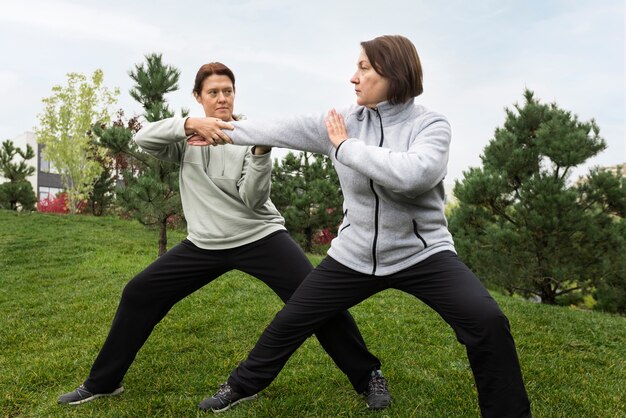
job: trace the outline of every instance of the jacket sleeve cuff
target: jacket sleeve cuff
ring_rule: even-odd
[[[267,152],[263,154],[258,154],[260,155],[255,154],[255,150],[256,146],[255,144],[254,146],[250,147],[250,152],[252,156],[256,157],[260,157],[271,156],[271,149],[270,147],[270,151]]]
[[[252,148],[251,146],[249,152],[251,157],[249,160],[249,164],[253,165],[257,167],[263,167],[268,165],[269,164],[271,168],[272,161],[271,156],[271,151],[264,154],[259,155],[255,155],[254,152],[254,145]]]
[[[183,138],[187,138],[189,135],[186,134],[185,129],[185,124],[187,120],[190,117],[182,117],[180,118],[176,118],[175,127],[175,132],[178,137]]]
[[[339,144],[335,150],[335,159],[339,160],[339,151],[342,146],[348,141],[351,139],[349,138],[347,139],[346,139]]]

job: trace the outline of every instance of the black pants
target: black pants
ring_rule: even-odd
[[[313,267],[300,248],[285,231],[280,231],[251,244],[228,250],[204,250],[185,240],[162,256],[131,280],[125,287],[108,336],[92,367],[89,377],[84,383],[88,390],[98,393],[109,392],[116,388],[132,363],[137,353],[149,336],[156,325],[176,303],[226,272],[237,269],[258,278],[268,285],[283,301],[287,301]],[[360,393],[365,390],[371,371],[380,367],[380,361],[368,351],[365,343],[351,315],[346,310],[338,312],[327,324],[315,331],[320,343],[340,369],[347,375],[355,389]]]
[[[484,417],[521,417],[530,416],[530,405],[524,386],[514,343],[506,317],[478,279],[452,252],[447,251],[433,255],[424,261],[403,271],[384,277],[377,277],[356,272],[328,257],[309,275],[263,333],[246,360],[230,374],[229,383],[245,393],[256,393],[269,385],[278,374],[292,353],[322,324],[330,317],[366,299],[376,293],[389,288],[399,289],[415,296],[435,310],[453,329],[459,341],[466,346],[467,353],[477,386],[481,412]]]

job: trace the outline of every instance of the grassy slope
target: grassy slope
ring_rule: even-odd
[[[117,417],[206,415],[196,411],[197,403],[216,388],[237,362],[244,358],[261,331],[281,305],[277,297],[261,283],[239,272],[232,272],[180,302],[156,328],[123,381],[128,391],[117,398],[103,399],[76,407],[59,407],[55,398],[82,382],[105,337],[124,284],[156,257],[156,234],[136,223],[109,218],[19,214],[0,210],[0,416],[106,416]],[[457,343],[449,327],[425,305],[398,291],[386,291],[351,309],[371,350],[380,357],[394,397],[393,407],[382,413],[370,413],[313,338],[294,355],[282,373],[258,400],[233,409],[227,416],[291,417],[372,416],[417,417],[478,416],[475,390],[463,347]],[[626,386],[626,318],[565,308],[538,305],[494,294],[511,321],[535,417],[622,417]],[[181,233],[169,233],[171,245],[185,237]]]

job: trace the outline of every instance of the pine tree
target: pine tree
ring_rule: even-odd
[[[0,150],[0,172],[4,178],[9,181],[0,185],[0,208],[4,208],[14,210],[21,208],[21,210],[34,210],[37,199],[31,184],[27,179],[31,175],[35,172],[35,168],[27,164],[26,161],[35,157],[35,154],[31,146],[27,144],[26,150],[16,148],[11,140],[7,140],[2,143]],[[18,154],[23,160],[18,162],[13,161]]]
[[[87,200],[87,207],[93,216],[100,216],[104,215],[114,202],[115,180],[113,176],[113,171],[110,166],[111,160],[107,158],[100,161],[100,162],[103,167],[101,174],[94,184],[92,190],[89,194]]]
[[[117,202],[143,224],[147,226],[155,226],[159,229],[158,252],[159,257],[167,251],[167,229],[168,223],[183,216],[178,183],[179,165],[161,161],[140,150],[131,138],[140,126],[132,119],[126,127],[120,118],[109,127],[100,127],[96,133],[101,144],[109,149],[118,163],[123,180],[117,191]],[[172,66],[165,65],[160,54],[146,55],[146,63],[137,64],[129,74],[136,84],[130,91],[131,96],[143,106],[145,119],[150,122],[173,116],[164,95],[177,89],[180,72]]]
[[[135,81],[136,85],[130,89],[129,93],[135,100],[141,104],[145,111],[144,117],[150,122],[161,120],[175,115],[170,109],[165,99],[165,94],[178,90],[178,84],[180,73],[176,68],[166,65],[162,62],[162,54],[150,54],[145,56],[146,63],[136,64],[134,70],[129,71],[129,76]]]
[[[337,175],[329,158],[321,155],[312,156],[310,153],[302,152],[297,155],[289,152],[280,164],[275,160],[272,176],[272,187],[271,198],[284,217],[287,229],[306,251],[310,252],[313,247],[315,234],[325,229],[330,230],[335,235],[342,216],[342,205],[343,199]]]
[[[626,204],[624,182],[618,175],[597,169],[592,170],[587,177],[576,182],[569,181],[572,170],[606,148],[595,121],[580,122],[577,117],[553,104],[543,104],[527,89],[524,94],[524,106],[515,105],[514,110],[506,109],[506,119],[503,127],[497,129],[481,157],[483,166],[465,171],[463,180],[456,183],[454,193],[459,202],[450,214],[450,228],[454,235],[459,253],[480,277],[513,293],[539,296],[544,303],[555,304],[558,298],[571,293],[587,294],[612,273],[609,258],[613,256],[623,257],[626,251],[616,232],[615,220],[623,217]]]

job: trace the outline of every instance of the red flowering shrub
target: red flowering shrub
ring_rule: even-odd
[[[69,213],[69,210],[66,192],[61,192],[53,197],[49,197],[41,200],[37,203],[37,209],[39,212],[58,213],[64,214]],[[77,207],[77,213],[82,213],[86,207],[88,202],[86,201],[80,201]]]
[[[37,209],[39,212],[62,213],[68,213],[69,211],[67,203],[67,194],[64,192],[62,192],[53,197],[48,197],[39,201],[37,205]]]

